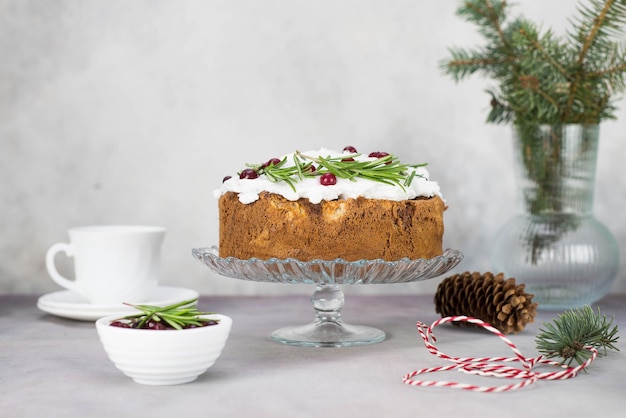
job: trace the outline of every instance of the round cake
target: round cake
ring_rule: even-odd
[[[381,259],[391,261],[403,259],[431,258],[442,254],[442,243],[444,230],[443,215],[446,205],[436,182],[430,180],[425,164],[415,165],[403,164],[393,155],[382,152],[360,154],[352,147],[346,147],[342,152],[326,149],[290,153],[257,165],[249,164],[235,176],[225,178],[220,189],[215,191],[219,209],[219,256],[243,259],[295,258],[302,261],[343,259],[349,261]]]

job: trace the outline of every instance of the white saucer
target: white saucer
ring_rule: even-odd
[[[119,313],[125,314],[129,312],[138,312],[133,308],[122,304],[116,305],[99,305],[91,303],[81,296],[69,290],[51,292],[38,298],[37,307],[43,311],[58,316],[71,319],[89,321],[94,321],[102,317],[112,315]],[[194,290],[180,287],[160,286],[153,293],[147,302],[140,302],[144,304],[158,305],[161,306],[192,299],[199,297],[198,292]]]

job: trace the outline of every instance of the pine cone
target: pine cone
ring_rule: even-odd
[[[523,330],[527,324],[533,322],[538,304],[532,302],[533,294],[524,293],[525,284],[516,285],[515,278],[504,279],[504,274],[500,273],[494,276],[490,271],[485,274],[465,272],[445,278],[439,285],[434,298],[437,313],[441,313],[442,317],[463,315],[481,319],[505,334],[517,333]],[[466,322],[452,322],[456,325],[474,325]]]

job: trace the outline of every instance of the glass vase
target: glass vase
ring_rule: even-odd
[[[494,272],[502,272],[526,285],[526,290],[535,295],[533,300],[539,303],[539,309],[564,310],[588,305],[602,298],[610,289],[619,269],[619,253],[617,241],[609,229],[594,217],[593,208],[599,129],[599,125],[583,125],[569,124],[556,126],[515,127],[513,131],[519,212],[497,233],[491,256]]]

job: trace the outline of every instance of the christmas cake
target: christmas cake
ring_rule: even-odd
[[[425,165],[409,165],[400,163],[396,156],[382,152],[360,154],[352,147],[347,147],[341,152],[325,149],[303,152],[296,152],[256,165],[249,165],[235,176],[225,178],[220,189],[215,191],[219,209],[219,256],[243,259],[295,258],[301,261],[343,259],[349,261],[380,259],[391,261],[402,259],[431,258],[442,254],[442,243],[444,230],[443,215],[446,205],[436,182],[430,180]]]

